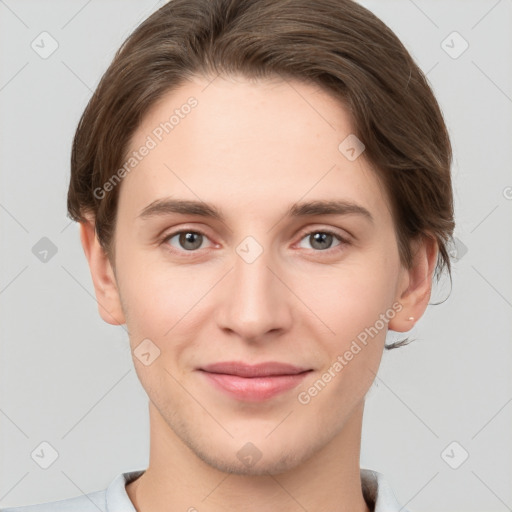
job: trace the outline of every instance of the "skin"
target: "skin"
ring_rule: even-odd
[[[433,240],[423,238],[415,243],[412,268],[401,265],[389,202],[380,182],[363,155],[351,162],[337,148],[353,130],[346,110],[335,98],[311,84],[278,80],[250,81],[242,77],[208,79],[198,76],[167,95],[147,112],[130,143],[132,151],[140,147],[155,128],[193,95],[199,103],[121,182],[115,238],[115,261],[110,262],[94,232],[92,217],[81,225],[81,241],[88,260],[102,319],[111,324],[127,324],[132,352],[147,337],[160,349],[160,355],[147,367],[134,355],[135,370],[149,398],[150,432],[150,462],[147,471],[126,489],[137,511],[197,510],[201,512],[234,511],[370,511],[362,496],[359,461],[364,401],[380,365],[387,327],[398,332],[408,332],[427,308],[438,248]],[[229,360],[286,362],[313,370],[300,385],[263,402],[251,403],[232,398],[210,385],[197,368],[210,363]],[[395,302],[403,308],[308,404],[300,404],[296,395],[312,386],[362,331],[376,322]],[[213,203],[225,215],[225,221],[175,213],[143,219],[138,214],[154,200],[169,197]],[[358,214],[286,218],[286,209],[297,201],[342,199],[359,204],[371,212],[373,222]],[[264,251],[249,265],[235,250],[248,235],[254,238]],[[258,462],[249,467],[236,454],[249,441],[262,453]],[[163,240],[181,229],[200,233],[195,250],[178,236]],[[332,230],[350,243],[328,238],[323,247],[311,235],[327,229]]]

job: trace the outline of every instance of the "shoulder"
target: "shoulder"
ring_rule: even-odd
[[[118,474],[106,489],[89,493],[85,495],[67,499],[34,505],[22,506],[0,509],[0,512],[104,512],[118,510],[125,512],[136,512],[130,500],[126,491],[126,485],[134,480],[144,473],[146,469],[138,469]]]
[[[103,490],[73,498],[56,501],[40,504],[0,509],[0,512],[94,512],[103,511],[105,508],[106,499],[105,498],[106,492]]]

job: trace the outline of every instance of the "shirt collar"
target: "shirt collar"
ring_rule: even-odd
[[[369,507],[372,512],[408,512],[397,501],[392,489],[383,474],[369,469],[360,469],[363,495]],[[127,494],[125,486],[143,474],[145,469],[136,470],[119,474],[111,483],[106,490],[106,512],[136,512],[133,504]]]
[[[361,476],[363,496],[364,496],[372,512],[408,512],[405,508],[401,506],[397,500],[391,487],[382,473],[367,469],[361,469],[360,472]]]

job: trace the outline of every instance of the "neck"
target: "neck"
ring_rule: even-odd
[[[125,488],[137,512],[162,512],[172,510],[207,512],[219,512],[229,510],[259,511],[264,510],[286,512],[304,511],[371,512],[364,499],[361,487],[359,460],[363,410],[364,402],[356,408],[339,433],[321,449],[292,469],[282,473],[259,475],[243,475],[223,472],[200,459],[168,426],[154,405],[150,401],[150,463],[144,474]]]

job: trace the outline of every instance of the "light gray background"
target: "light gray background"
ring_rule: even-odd
[[[105,324],[98,315],[90,273],[79,241],[78,226],[65,216],[71,142],[80,114],[118,47],[136,25],[160,5],[153,0],[104,0],[30,1],[0,0],[0,147],[1,169],[0,208],[1,259],[0,290],[0,506],[13,506],[61,499],[105,488],[119,472],[147,467],[148,455],[147,398],[134,372],[125,329]],[[512,221],[512,0],[487,1],[377,0],[363,2],[395,31],[427,74],[443,109],[455,149],[454,179],[459,260],[454,262],[452,295],[441,305],[430,307],[411,333],[419,340],[404,348],[385,353],[379,375],[367,399],[361,457],[361,465],[385,473],[401,503],[412,511],[512,511],[512,323]],[[48,59],[42,59],[30,46],[42,31],[48,31],[60,46]],[[45,440],[58,451],[58,459],[47,469],[40,468],[30,455]],[[446,53],[441,43],[455,30],[469,43],[469,48],[455,60]],[[42,237],[48,237],[59,251],[44,264],[31,251]],[[437,289],[432,302],[443,299],[449,291],[446,283]],[[462,448],[470,457],[457,469],[450,468],[461,460]],[[450,38],[445,44],[460,50],[461,40]],[[459,444],[443,458],[442,451],[454,440]]]

